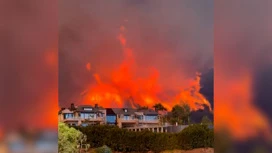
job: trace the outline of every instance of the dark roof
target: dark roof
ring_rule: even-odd
[[[84,112],[88,113],[86,112],[93,113],[102,112],[100,111],[105,109],[104,108],[98,107],[94,107],[90,105],[81,105],[79,106],[78,106],[76,111],[79,112]],[[93,110],[84,110],[84,108],[90,108]]]
[[[155,111],[151,109],[145,109],[139,110],[131,108],[112,108],[111,111],[112,109],[113,113],[118,114],[131,115],[135,113],[136,112],[143,112],[144,115],[157,115],[159,114]],[[127,112],[124,111],[127,110]],[[107,112],[108,114],[108,109]]]
[[[151,109],[147,109],[149,110],[139,110],[139,112],[143,112],[145,116],[146,115],[157,115],[159,114],[155,111]]]
[[[109,115],[116,115],[116,113],[111,109],[113,108],[106,108],[106,114]]]
[[[115,114],[119,114],[130,115],[134,114],[137,110],[132,108],[112,108],[112,109]],[[127,112],[124,111],[127,110]]]

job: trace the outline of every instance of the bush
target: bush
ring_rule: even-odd
[[[58,126],[58,152],[60,153],[77,152],[79,150],[78,145],[81,143],[79,143],[82,139],[84,135],[79,131],[74,128],[70,127],[63,123],[59,123]]]
[[[105,145],[96,149],[95,150],[96,153],[112,153],[111,149],[107,146]]]
[[[193,124],[195,125],[190,125],[190,126],[186,128],[178,134],[178,144],[181,148],[186,150],[198,148],[202,148],[213,147],[214,139],[214,137],[213,130],[209,129],[207,125]]]
[[[207,126],[203,125],[191,125],[179,133],[175,134],[171,133],[154,133],[150,131],[133,132],[125,129],[121,129],[117,127],[104,125],[97,125],[99,126],[77,127],[81,132],[87,135],[87,143],[89,143],[92,148],[97,148],[105,145],[108,146],[115,151],[126,152],[140,152],[144,153],[145,152],[152,151],[156,153],[161,152],[165,150],[184,149],[190,149],[206,147],[213,147],[213,130],[210,130]]]

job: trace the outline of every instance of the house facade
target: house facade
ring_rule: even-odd
[[[140,110],[131,108],[112,108],[113,112],[115,112],[116,116],[116,118],[117,126],[121,128],[131,127],[140,126],[146,126],[157,125],[159,124],[159,120],[158,113],[153,110],[149,109],[144,110]]]
[[[154,126],[159,125],[159,115],[156,111],[149,109],[142,109],[142,110],[131,108],[107,108],[105,109],[96,105],[94,107],[89,105],[83,105],[76,107],[72,103],[70,108],[62,108],[59,112],[59,121],[68,124],[68,125],[79,126],[96,125],[101,124],[116,125],[121,128],[135,127],[142,126]]]
[[[106,109],[97,106],[96,104],[94,107],[90,105],[83,105],[76,107],[75,107],[72,103],[70,108],[63,108],[59,113],[59,121],[62,122],[63,122],[69,125],[78,126],[96,125],[99,124],[105,124],[106,118]]]

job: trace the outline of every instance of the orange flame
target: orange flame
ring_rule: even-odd
[[[190,80],[190,85],[186,89],[181,87],[180,91],[176,91],[177,95],[171,97],[171,96],[166,99],[162,99],[159,95],[162,95],[164,92],[158,81],[160,74],[158,70],[151,67],[149,76],[145,77],[137,77],[133,70],[137,67],[134,57],[133,50],[130,48],[128,46],[127,40],[124,34],[126,29],[123,25],[120,29],[120,33],[118,39],[123,49],[124,60],[122,62],[116,69],[112,70],[110,78],[105,81],[100,75],[96,73],[93,75],[95,80],[96,80],[96,84],[91,84],[84,95],[82,103],[87,104],[92,104],[96,103],[104,107],[125,107],[126,103],[123,101],[128,101],[128,104],[132,107],[137,107],[137,104],[151,108],[155,104],[159,102],[163,104],[168,110],[171,110],[173,106],[177,104],[186,103],[190,105],[191,109],[195,110],[201,108],[198,104],[205,104],[210,107],[210,104],[203,95],[199,93],[200,87],[200,75],[198,72],[195,80]]]
[[[214,116],[215,122],[215,129],[228,128],[234,138],[239,140],[239,139],[243,140],[249,137],[254,137],[260,134],[260,131],[268,137],[272,137],[269,123],[267,119],[261,112],[261,111],[256,108],[252,102],[253,101],[252,96],[252,77],[249,71],[244,71],[240,73],[242,74],[238,74],[232,79],[228,81],[225,80],[229,80],[223,76],[217,77],[216,85],[220,84],[221,88],[216,86],[215,102],[215,118]]]

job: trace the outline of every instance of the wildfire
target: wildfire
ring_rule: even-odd
[[[195,110],[203,107],[203,103],[209,107],[210,107],[210,104],[203,95],[199,93],[200,87],[200,75],[202,74],[196,73],[196,79],[192,80],[188,80],[190,83],[188,87],[182,87],[176,92],[176,96],[174,96],[162,99],[159,95],[161,95],[165,92],[160,84],[158,80],[160,75],[159,71],[155,68],[150,68],[150,72],[148,76],[136,76],[134,69],[138,67],[135,61],[133,51],[128,45],[125,35],[126,30],[123,25],[120,29],[120,33],[118,39],[122,47],[123,51],[124,58],[118,67],[112,70],[110,78],[105,79],[101,77],[98,73],[92,74],[96,82],[95,84],[91,84],[88,89],[84,92],[83,99],[82,103],[87,104],[92,104],[97,103],[104,107],[128,107],[147,106],[150,108],[155,104],[159,102],[163,104],[168,110],[171,110],[173,106],[177,104],[186,103],[190,105],[191,109]],[[88,62],[86,68],[89,72],[91,66]]]
[[[242,74],[237,74],[234,78],[229,81],[223,76],[218,77],[216,85],[220,84],[221,88],[216,86],[216,91],[215,97],[216,103],[215,101],[216,106],[215,113],[215,129],[227,128],[231,131],[234,138],[239,139],[245,139],[249,137],[253,137],[258,135],[262,133],[269,138],[272,136],[269,123],[267,119],[261,112],[261,111],[256,108],[252,102],[252,77],[249,71],[245,70],[244,72],[239,72]]]

